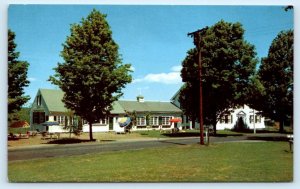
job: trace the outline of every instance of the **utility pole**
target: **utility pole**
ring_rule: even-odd
[[[253,122],[254,134],[256,134],[255,121],[256,121],[255,116],[255,110],[253,108]]]
[[[204,129],[203,124],[203,111],[202,88],[202,65],[201,48],[202,50],[201,43],[201,36],[208,28],[209,27],[205,27],[205,28],[198,30],[194,32],[189,33],[186,35],[193,37],[195,46],[196,46],[198,52],[198,56],[199,76],[199,112],[200,136],[200,144],[203,145],[204,145],[204,137],[203,133]]]

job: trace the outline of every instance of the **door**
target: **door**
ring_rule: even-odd
[[[109,117],[109,131],[112,131],[113,129],[113,117]]]

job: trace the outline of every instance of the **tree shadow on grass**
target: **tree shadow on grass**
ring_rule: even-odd
[[[248,135],[247,140],[257,140],[272,141],[289,141],[289,139],[287,137],[283,136],[249,136]]]
[[[269,134],[274,133],[276,134],[280,132],[276,131],[275,131],[263,129],[258,129],[257,128],[256,133],[260,134],[264,134],[264,133],[266,134],[271,133]],[[250,134],[254,132],[254,130],[252,129],[244,129],[246,130],[238,131],[233,130],[231,131],[246,133],[250,133]],[[281,134],[292,134],[294,133],[289,131],[285,131]]]
[[[69,144],[80,143],[91,142],[95,142],[96,140],[97,139],[91,140],[84,139],[70,138],[61,138],[63,139],[59,139],[48,141],[47,144]]]

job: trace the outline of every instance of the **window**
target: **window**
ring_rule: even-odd
[[[221,118],[220,123],[224,123],[227,124],[232,123],[232,115],[223,115]]]
[[[103,125],[106,125],[107,124],[107,120],[105,119],[100,119],[99,123]]]
[[[255,123],[261,123],[261,115],[255,115]],[[254,120],[253,119],[254,116],[252,115],[250,115],[250,119],[249,117],[250,121],[250,123],[253,123]]]
[[[261,123],[261,115],[255,115],[255,123]],[[251,114],[249,118],[250,123],[253,123],[254,121],[253,117],[254,118],[253,114],[252,116]]]
[[[162,125],[170,125],[170,121],[168,121],[172,118],[169,116],[163,116],[162,119]]]
[[[65,123],[65,116],[57,116],[57,121],[59,124],[60,125],[64,125]]]
[[[141,126],[145,126],[146,124],[146,120],[144,116],[142,117],[138,117],[137,120],[137,125]]]
[[[37,98],[37,105],[40,106],[41,104],[41,95],[38,95]]]
[[[257,123],[261,123],[261,115],[256,115],[255,118],[255,122]]]
[[[33,123],[36,124],[44,123],[45,121],[45,112],[33,112]]]
[[[252,123],[253,123],[253,119],[254,121],[253,117],[255,116],[251,115],[249,117],[249,122]]]
[[[33,123],[35,124],[39,124],[39,112],[33,112]]]
[[[149,121],[149,125],[159,125],[159,117],[155,117],[157,116],[153,117],[150,117]]]

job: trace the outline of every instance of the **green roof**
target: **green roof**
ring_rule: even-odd
[[[50,112],[67,112],[68,109],[64,107],[64,103],[62,101],[64,93],[60,90],[46,89],[40,89],[40,93],[42,96],[49,111]]]
[[[180,113],[183,111],[177,107],[170,102],[162,102],[156,101],[158,102],[152,101],[139,102],[135,101],[128,101],[118,100],[119,104],[122,106],[125,111],[132,112],[134,111],[139,112],[158,112],[162,113],[165,112],[176,113]]]
[[[64,104],[62,101],[64,94],[64,92],[60,90],[48,89],[40,89],[40,93],[42,96],[49,111],[50,112],[67,112],[68,110],[69,109],[65,108]],[[124,114],[125,112],[118,102],[114,102],[113,104],[113,108],[111,112],[111,114]]]
[[[132,112],[134,111],[139,112],[153,112],[162,113],[166,112],[173,113],[179,113],[183,112],[177,107],[170,102],[148,101],[143,102],[119,100],[114,102],[112,107],[111,114],[125,114],[125,111]],[[62,101],[64,93],[64,92],[60,90],[46,89],[39,89],[42,96],[49,111],[52,112],[66,112],[69,110],[68,109],[64,107],[64,103]]]
[[[109,112],[112,114],[125,114],[125,112],[121,105],[120,106],[119,101],[114,101],[116,102],[113,102],[112,110]]]

